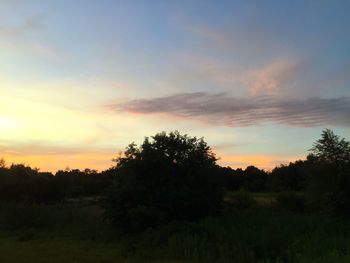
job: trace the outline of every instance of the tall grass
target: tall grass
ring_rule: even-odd
[[[139,257],[146,251],[151,251],[164,257],[164,258],[182,260],[188,262],[215,262],[219,263],[238,262],[247,263],[256,262],[342,262],[349,258],[348,248],[350,248],[350,228],[347,223],[334,221],[334,219],[318,215],[301,215],[271,211],[261,211],[256,210],[228,215],[218,218],[210,218],[197,223],[168,226],[165,232],[165,228],[154,230],[150,230],[140,235],[132,242],[134,249],[130,252],[129,256],[133,255]]]
[[[192,223],[177,222],[154,229],[150,229],[138,234],[127,235],[103,221],[102,212],[98,206],[48,206],[40,205],[8,204],[0,206],[1,223],[0,240],[0,262],[64,262],[177,262],[226,263],[230,262],[247,263],[270,263],[274,262],[293,263],[309,263],[350,262],[350,227],[347,222],[334,219],[325,215],[313,214],[300,214],[265,206],[259,208],[256,204],[250,208],[241,209],[235,208],[218,217],[205,219],[201,221]],[[20,212],[23,218],[11,223]]]

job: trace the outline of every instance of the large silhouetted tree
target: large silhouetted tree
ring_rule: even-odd
[[[320,139],[315,142],[313,146],[310,150],[312,155],[319,161],[324,162],[331,164],[348,163],[350,162],[350,142],[345,140],[344,138],[340,138],[340,136],[336,135],[332,130],[327,129],[322,132]]]
[[[216,157],[204,140],[180,134],[178,131],[168,133],[162,132],[150,138],[146,137],[142,145],[138,147],[133,143],[129,145],[122,156],[116,159],[116,179],[114,183],[106,197],[106,216],[115,223],[125,229],[134,230],[139,230],[174,220],[196,220],[208,215],[213,215],[220,211],[222,199],[222,184],[216,163]]]
[[[309,188],[312,198],[328,209],[337,214],[340,214],[346,217],[350,217],[350,142],[334,134],[334,132],[328,129],[327,129],[322,132],[321,138],[315,142],[311,150],[311,155],[307,158],[312,165],[310,165],[309,173],[311,178]]]

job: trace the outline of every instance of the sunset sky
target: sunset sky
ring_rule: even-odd
[[[140,144],[146,136],[151,136],[158,132],[175,130],[205,139],[220,159],[219,164],[243,168],[251,164],[266,169],[305,157],[313,142],[318,139],[323,129],[330,128],[343,137],[350,139],[350,1],[178,1],[156,0],[152,1],[62,0],[0,0],[0,155],[9,163],[25,163],[45,171],[69,168],[89,168],[104,170],[112,165],[111,159],[133,141]]]

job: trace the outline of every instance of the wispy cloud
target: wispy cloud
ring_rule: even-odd
[[[252,79],[251,83],[248,83],[249,90],[251,94],[276,93],[282,89],[282,88],[286,89],[287,86],[291,84],[296,72],[298,68],[298,63],[293,60],[280,60],[272,63],[262,68],[250,71],[247,75],[247,80]]]
[[[216,88],[223,88],[226,90],[244,91],[241,93],[252,95],[291,93],[296,87],[296,81],[305,67],[304,62],[300,59],[292,56],[288,57],[275,58],[265,63],[261,63],[247,67],[243,67],[238,63],[230,61],[220,60],[213,58],[188,53],[178,57],[176,63],[177,67],[172,73],[171,82],[179,84],[196,83],[207,83]]]
[[[23,18],[23,20],[16,24],[0,24],[0,47],[8,49],[16,52],[21,51],[27,53],[31,53],[37,55],[44,56],[42,57],[58,58],[57,50],[48,44],[46,39],[45,28],[42,15],[38,15],[27,18]]]
[[[17,37],[25,35],[23,34],[28,34],[37,31],[41,29],[42,25],[38,17],[33,17],[25,20],[21,23],[16,25],[9,25],[1,24],[0,27],[0,34],[4,37]]]
[[[246,10],[244,17],[240,15],[239,19],[231,18],[225,21],[218,19],[217,23],[209,23],[205,20],[197,19],[192,16],[182,14],[178,19],[178,23],[183,31],[188,34],[188,38],[190,42],[199,45],[198,49],[220,53],[230,54],[234,53],[247,59],[251,59],[255,60],[254,57],[259,56],[259,57],[280,55],[290,51],[292,45],[286,45],[285,40],[285,28],[277,24],[272,24],[260,23],[257,19],[259,15],[259,9],[254,6],[251,10]]]
[[[290,99],[274,98],[270,96],[238,97],[232,97],[225,93],[212,94],[203,92],[185,93],[162,97],[147,99],[130,100],[123,103],[117,103],[109,107],[114,110],[135,113],[148,114],[163,113],[180,117],[197,119],[205,121],[214,125],[237,126],[248,126],[266,123],[275,123],[294,126],[307,127],[327,125],[331,125],[350,126],[350,100],[348,97],[332,98],[321,98],[317,97],[301,99]]]
[[[4,154],[23,155],[23,154],[38,155],[70,155],[79,154],[84,152],[93,153],[106,153],[117,152],[120,150],[116,150],[115,147],[103,147],[99,146],[99,147],[88,145],[69,145],[71,146],[56,144],[49,143],[45,141],[36,141],[28,142],[12,141],[4,140],[0,139],[0,152]]]

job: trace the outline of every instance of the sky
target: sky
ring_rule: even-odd
[[[131,142],[142,143],[145,136],[151,136],[159,132],[176,130],[191,136],[203,137],[220,159],[219,164],[235,168],[253,165],[269,170],[278,165],[305,158],[314,141],[319,138],[322,130],[329,128],[342,137],[350,138],[350,1],[332,1],[190,1],[164,1],[52,0],[0,0],[0,155],[8,163],[24,163],[45,171],[54,171],[67,168],[89,168],[103,170],[113,166],[112,160]]]

